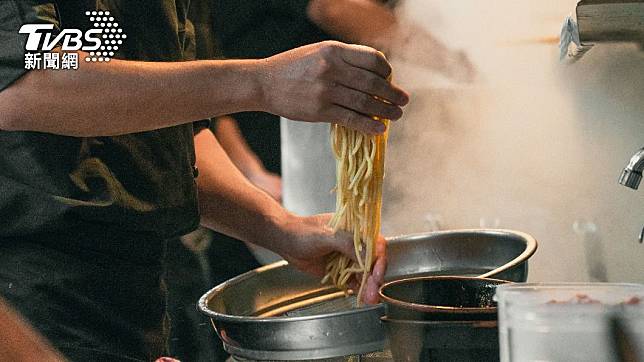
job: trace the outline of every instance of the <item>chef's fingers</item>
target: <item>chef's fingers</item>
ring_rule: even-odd
[[[334,215],[333,213],[324,213],[312,216],[305,219],[310,219],[315,227],[316,232],[312,234],[314,236],[309,240],[312,244],[313,253],[312,257],[330,256],[333,252],[338,252],[355,260],[355,255],[353,244],[353,235],[347,231],[341,230],[334,231],[332,227],[328,226]]]
[[[372,272],[367,279],[363,295],[363,302],[367,304],[374,304],[379,303],[380,299],[379,294],[379,290],[383,283],[384,285],[384,277],[386,269],[386,261],[384,257],[379,257],[376,261],[372,270]],[[351,288],[355,290],[359,290],[356,286]],[[358,285],[360,283],[355,283]]]
[[[376,241],[375,250],[375,255],[381,257],[387,256],[386,255],[387,242],[386,240],[381,234]]]
[[[379,301],[379,294],[378,296],[379,285],[376,281],[373,275],[367,279],[365,289],[363,296],[363,302],[367,304],[377,304]]]
[[[372,271],[372,276],[374,280],[373,280],[378,286],[378,287],[385,283],[384,282],[386,271],[387,265],[385,256],[382,256],[377,258]]]
[[[346,45],[337,49],[341,49],[340,57],[349,65],[373,72],[382,78],[386,79],[392,74],[392,68],[390,64],[383,53],[376,50],[370,47],[362,45],[352,45]]]
[[[344,231],[340,230],[335,232],[334,239],[335,239],[334,244],[334,250],[339,252],[348,257],[353,261],[357,261],[357,256],[356,258],[353,237],[351,233]]]
[[[385,125],[381,122],[374,120],[370,117],[355,111],[336,104],[330,112],[331,119],[333,119],[333,122],[370,135],[382,134],[386,129]]]
[[[347,66],[342,68],[334,74],[333,80],[337,83],[347,87],[361,92],[371,96],[376,96],[393,104],[393,105],[404,106],[409,102],[409,94],[396,85],[372,72],[359,68]]]
[[[363,115],[375,116],[384,119],[397,120],[403,116],[403,110],[398,106],[381,101],[366,93],[343,86],[338,86],[331,96],[334,103]]]

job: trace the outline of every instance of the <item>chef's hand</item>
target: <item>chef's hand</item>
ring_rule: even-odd
[[[381,52],[366,46],[351,45],[333,41],[327,41],[302,47],[264,59],[261,85],[266,111],[289,118],[312,122],[329,122],[338,123],[371,134],[383,133],[385,129],[382,123],[373,121],[371,116],[394,120],[399,119],[403,113],[401,107],[407,104],[409,100],[407,93],[387,80],[392,71],[391,66]],[[387,101],[387,103],[375,99],[374,96]]]
[[[336,252],[340,252],[355,261],[355,254],[352,235],[345,232],[335,232],[327,225],[333,214],[324,214],[308,217],[296,217],[295,221],[286,226],[288,242],[277,252],[296,268],[321,278],[324,276],[329,257]],[[376,260],[371,274],[368,278],[364,296],[364,302],[370,304],[379,303],[378,290],[383,283],[386,266],[386,259],[385,255],[386,245],[385,239],[380,236],[376,248]],[[356,275],[356,280],[352,282],[353,287],[357,289],[361,275]]]
[[[371,275],[368,276],[363,298],[366,303],[371,304],[378,303],[380,298],[378,293],[381,285],[384,283],[384,278],[387,266],[386,261],[386,240],[381,235],[376,244],[376,258],[372,270]],[[359,282],[356,282],[353,286],[354,290],[358,290],[359,286]]]

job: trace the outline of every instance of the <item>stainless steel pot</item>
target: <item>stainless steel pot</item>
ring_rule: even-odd
[[[228,352],[237,357],[255,360],[299,360],[329,358],[351,355],[358,355],[384,349],[386,334],[380,320],[384,313],[383,304],[355,309],[355,298],[346,298],[342,292],[332,287],[320,284],[318,279],[300,272],[285,262],[279,262],[255,270],[232,279],[212,289],[201,298],[198,305],[200,310],[211,318],[214,327]],[[536,251],[537,241],[525,233],[503,230],[460,230],[395,237],[388,240],[388,263],[387,280],[416,275],[485,275],[520,282],[526,280],[528,271],[527,261]]]

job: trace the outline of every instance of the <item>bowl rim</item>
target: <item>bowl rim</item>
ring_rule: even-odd
[[[210,309],[208,305],[209,301],[215,294],[219,293],[233,285],[252,277],[258,273],[285,266],[289,264],[287,261],[283,260],[270,264],[266,265],[235,277],[216,286],[201,296],[197,303],[197,309],[210,318],[218,321],[248,324],[258,323],[269,324],[279,324],[283,323],[313,321],[322,319],[333,318],[359,316],[363,314],[374,313],[384,314],[384,305],[381,303],[370,305],[364,305],[360,307],[341,311],[325,313],[317,315],[301,316],[289,316],[263,317],[236,315],[223,314]]]
[[[382,301],[400,308],[410,310],[426,313],[472,314],[492,314],[497,313],[497,307],[456,307],[433,305],[408,302],[388,296],[384,293],[385,289],[395,285],[413,282],[426,281],[449,280],[453,281],[458,280],[463,281],[467,280],[472,281],[480,281],[491,282],[496,286],[500,285],[513,284],[513,282],[505,280],[491,278],[475,277],[447,276],[423,276],[421,277],[415,277],[398,279],[384,284],[379,288],[379,295]]]

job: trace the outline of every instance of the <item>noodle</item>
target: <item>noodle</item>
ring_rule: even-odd
[[[336,212],[329,224],[336,230],[344,230],[353,234],[354,247],[357,261],[353,261],[348,257],[338,253],[333,254],[326,268],[327,273],[322,282],[330,281],[339,288],[346,291],[348,282],[352,275],[363,273],[358,294],[358,305],[361,304],[367,277],[373,266],[375,254],[375,244],[379,236],[380,230],[382,195],[382,187],[384,175],[384,160],[387,137],[389,121],[373,117],[375,121],[383,122],[387,127],[387,131],[383,135],[369,136],[340,125],[331,125],[331,143],[336,160]]]

